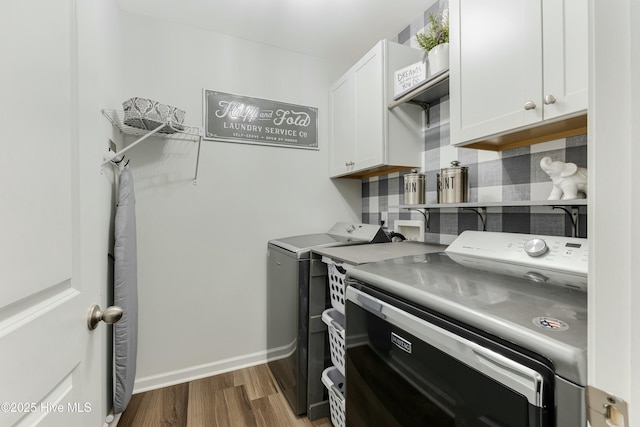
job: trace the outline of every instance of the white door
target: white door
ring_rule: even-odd
[[[102,426],[107,405],[106,366],[107,334],[104,326],[91,333],[86,326],[86,317],[90,304],[99,303],[99,283],[94,272],[87,271],[81,260],[85,247],[80,226],[87,211],[81,197],[81,182],[78,133],[78,55],[76,5],[74,0],[0,0],[0,148],[0,195],[0,284],[0,426]]]

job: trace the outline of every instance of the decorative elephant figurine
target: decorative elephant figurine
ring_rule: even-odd
[[[547,200],[555,200],[578,199],[578,192],[583,192],[586,198],[587,192],[587,168],[579,167],[573,163],[566,163],[562,161],[554,161],[549,157],[543,157],[540,162],[540,168],[550,176],[553,183],[553,188]]]

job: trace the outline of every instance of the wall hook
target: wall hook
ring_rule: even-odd
[[[111,158],[111,162],[117,165],[118,165],[124,160],[125,156],[123,154],[117,161],[115,157],[112,159]]]

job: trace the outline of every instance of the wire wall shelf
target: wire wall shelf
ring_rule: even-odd
[[[198,127],[192,127],[179,124],[166,123],[163,128],[159,131],[157,137],[172,139],[188,140],[197,142],[200,138],[201,134],[201,129]],[[123,134],[137,136],[144,136],[155,129],[152,128],[147,130],[134,127],[124,124],[124,112],[119,110],[111,110],[103,109],[102,113],[112,125],[118,128]]]
[[[124,124],[124,111],[103,109],[102,113],[113,126],[119,129],[122,134],[139,137],[138,139],[119,151],[110,156],[103,161],[102,166],[118,158],[121,158],[124,153],[148,138],[153,136],[157,138],[195,142],[198,144],[195,169],[194,184],[198,183],[197,182],[201,142],[202,138],[202,129],[198,127],[193,127],[171,122],[163,123],[159,123],[157,127],[149,129],[142,129]]]

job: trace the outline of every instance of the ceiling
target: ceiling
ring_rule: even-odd
[[[354,62],[371,48],[379,40],[385,38],[391,39],[419,17],[436,0],[150,0],[117,0],[123,10],[185,24],[326,59]]]

